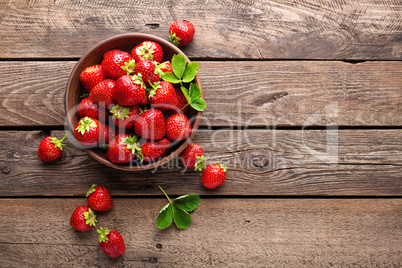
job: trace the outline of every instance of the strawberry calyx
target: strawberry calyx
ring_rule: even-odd
[[[77,131],[83,135],[86,133],[84,132],[89,132],[91,127],[94,128],[98,127],[97,126],[96,122],[91,118],[89,117],[84,117],[86,118],[82,118],[79,122],[79,124],[76,128]]]
[[[141,73],[136,74],[138,75],[132,75],[131,78],[135,85],[136,84],[140,86],[145,89],[146,87],[145,83],[143,81]]]
[[[160,64],[156,64],[155,66],[155,70],[154,73],[159,75],[161,78],[164,73],[162,69],[165,68],[165,67],[167,63],[167,61]]]
[[[113,118],[118,119],[122,119],[127,118],[129,117],[130,109],[131,108],[127,107],[121,106],[117,104],[109,111],[113,114]]]
[[[87,209],[90,211],[86,212],[83,212],[84,217],[85,217],[86,222],[87,226],[89,224],[91,226],[95,226],[96,221],[97,223],[96,216],[97,215],[95,215],[93,210],[90,208]]]
[[[197,171],[197,170],[200,171],[205,167],[205,163],[206,159],[204,156],[204,155],[200,156],[196,156],[197,161],[196,162],[194,168],[195,166],[194,170]]]
[[[88,191],[87,190],[86,197],[87,197],[94,192],[95,192],[96,188],[97,185],[95,184],[94,183]]]
[[[151,48],[152,44],[148,42],[143,42],[143,45],[139,47],[139,50],[138,55],[141,56],[142,59],[151,60],[153,59],[153,53],[156,52],[152,49]]]
[[[169,38],[172,43],[177,46],[179,45],[181,38],[175,35],[177,34],[175,33],[171,31],[170,30]]]
[[[99,235],[98,241],[101,243],[107,241],[109,241],[108,237],[106,236],[110,234],[110,231],[107,229],[102,228],[104,227],[99,227],[101,228],[96,231],[100,234]]]
[[[218,162],[216,163],[223,171],[224,172],[226,173],[227,168],[226,165],[222,164],[221,164]]]
[[[137,136],[133,135],[131,135],[126,138],[122,139],[122,141],[121,143],[126,146],[128,150],[130,150],[132,154],[137,154],[141,161],[141,162],[143,161],[143,157],[142,150],[138,142],[137,141]]]
[[[50,137],[51,144],[52,143],[53,143],[55,148],[57,148],[61,150],[63,150],[63,146],[64,146],[66,145],[61,142],[66,138],[67,134],[67,131],[66,133],[62,139],[60,139],[60,140],[54,137]]]
[[[162,87],[159,82],[151,83],[148,79],[149,85],[150,83],[151,88],[147,88],[146,90],[148,91],[148,97],[151,98],[154,96],[159,88],[163,88]]]
[[[124,66],[121,66],[122,69],[125,70],[127,75],[129,75],[134,72],[135,65],[135,63],[136,65],[135,60],[131,59],[129,59],[129,61],[124,63]]]

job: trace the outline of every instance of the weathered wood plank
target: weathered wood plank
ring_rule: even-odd
[[[339,62],[279,61],[261,62],[240,62],[200,62],[200,75],[208,107],[203,116],[202,126],[265,126],[272,129],[276,126],[299,126],[335,124],[349,126],[369,125],[390,126],[402,126],[402,62],[369,62],[357,64],[351,64]],[[64,105],[64,93],[69,74],[75,62],[3,62],[0,65],[0,126],[24,126],[63,125],[65,120]],[[29,79],[16,79],[23,69],[29,75]]]
[[[172,226],[166,230],[158,230],[154,224],[158,211],[167,201],[163,199],[114,199],[114,208],[107,213],[98,213],[98,225],[116,230],[122,233],[126,246],[126,252],[117,259],[109,259],[97,246],[97,234],[95,230],[84,233],[78,233],[69,226],[69,218],[76,207],[85,203],[85,198],[81,199],[2,199],[0,209],[0,252],[3,267],[16,267],[25,266],[28,262],[32,266],[52,266],[119,267],[150,267],[156,265],[163,267],[241,267],[245,266],[261,267],[399,267],[402,261],[402,227],[401,223],[402,203],[400,199],[341,200],[305,199],[300,200],[282,199],[278,200],[266,199],[202,199],[200,205],[192,214],[193,221],[191,227],[184,231]]]
[[[282,59],[391,59],[398,60],[402,59],[402,19],[400,15],[402,8],[399,1],[339,1],[325,0],[318,3],[313,0],[300,2],[279,0],[271,1],[229,1],[164,1],[137,1],[134,6],[131,1],[119,0],[112,3],[105,1],[64,1],[55,3],[49,0],[39,1],[28,1],[19,0],[0,2],[0,25],[1,29],[0,58],[17,58],[26,57],[41,58],[80,57],[85,51],[98,42],[114,35],[129,32],[149,33],[168,39],[168,30],[171,23],[177,20],[188,20],[193,22],[196,28],[196,35],[192,43],[183,50],[191,57]]]
[[[206,195],[359,195],[386,196],[402,194],[402,132],[398,130],[346,130],[325,132],[317,130],[301,131],[279,131],[257,130],[240,131],[220,130],[218,131],[200,131],[193,140],[203,146],[208,163],[218,161],[228,166],[227,181],[219,188],[212,191],[203,187],[200,180],[201,172],[184,171],[179,159],[174,159],[166,165],[155,170],[131,173],[116,170],[102,165],[94,160],[82,150],[73,146],[68,140],[64,155],[58,162],[48,164],[42,163],[37,157],[37,148],[45,133],[38,131],[0,131],[0,178],[1,182],[0,196],[50,196],[57,195],[70,196],[83,196],[93,183],[109,187],[114,195],[160,195],[159,184],[171,194],[178,195],[193,192]],[[61,130],[52,134],[61,138],[64,134]]]

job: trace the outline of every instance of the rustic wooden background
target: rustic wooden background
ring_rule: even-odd
[[[185,1],[103,1],[43,0],[35,1],[9,0],[0,2],[0,267],[93,267],[329,267],[402,267],[402,2],[373,0],[267,1],[262,0],[216,1],[199,0]],[[129,32],[148,33],[167,39],[169,25],[176,20],[189,20],[195,25],[196,35],[192,43],[182,50],[200,65],[200,77],[208,106],[195,141],[203,146],[210,161],[225,161],[228,166],[228,179],[220,188],[210,191],[200,184],[200,173],[186,172],[173,160],[171,168],[132,173],[113,170],[100,164],[68,141],[63,158],[54,163],[44,164],[35,156],[40,140],[47,135],[63,136],[65,123],[64,92],[70,71],[85,51],[100,41],[117,34]],[[69,218],[75,207],[85,203],[84,194],[93,183],[108,186],[115,200],[115,208],[98,217],[100,225],[121,231],[127,246],[126,254],[115,260],[109,259],[97,246],[95,229],[85,234],[76,232],[69,226]],[[201,194],[201,204],[193,214],[193,225],[183,232],[174,227],[161,231],[154,226],[155,217],[166,201],[158,189],[158,184],[173,196],[191,193]],[[325,163],[310,150],[325,151],[328,131],[338,134],[338,159]],[[326,114],[328,107],[337,107],[337,114]]]

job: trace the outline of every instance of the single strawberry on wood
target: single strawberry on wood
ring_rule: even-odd
[[[201,181],[204,186],[211,189],[220,186],[226,179],[226,166],[222,164],[217,163],[215,164],[210,164],[205,168],[201,177]]]
[[[98,186],[94,184],[93,184],[86,194],[87,202],[87,204],[92,210],[97,211],[106,211],[110,210],[113,206],[113,201],[109,191],[105,186]]]
[[[96,231],[99,233],[99,239],[98,239],[101,250],[106,253],[109,257],[114,258],[116,258],[122,255],[125,251],[125,245],[124,240],[122,236],[119,232],[115,231],[114,230],[110,231],[101,227],[100,228],[100,229]]]
[[[185,167],[201,171],[204,167],[205,163],[204,152],[203,148],[199,145],[195,143],[191,143],[184,149],[180,155],[181,162],[182,162]]]
[[[170,40],[174,45],[179,46],[184,46],[191,42],[193,38],[195,33],[195,29],[193,24],[191,22],[185,21],[176,21],[170,26],[169,31],[169,36]]]
[[[78,206],[74,211],[70,219],[70,225],[75,229],[82,232],[85,232],[89,230],[94,226],[97,221],[96,216],[93,211],[89,207],[85,206]]]
[[[63,150],[63,146],[66,144],[62,144],[62,142],[65,138],[67,136],[67,132],[64,137],[60,140],[54,137],[50,136],[44,138],[41,142],[39,146],[38,152],[37,154],[39,158],[40,159],[45,162],[49,162],[53,161],[57,159],[62,156]]]

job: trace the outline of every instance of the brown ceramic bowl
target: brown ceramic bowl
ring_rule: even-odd
[[[170,61],[174,54],[182,54],[189,63],[190,61],[187,56],[179,49],[168,41],[152,35],[139,33],[128,33],[115,36],[100,42],[84,54],[74,67],[69,77],[65,93],[65,106],[67,117],[68,125],[73,135],[74,129],[80,118],[76,108],[80,101],[80,95],[85,91],[80,81],[80,73],[87,67],[96,64],[100,64],[106,51],[114,49],[119,49],[130,53],[133,48],[142,42],[148,40],[157,42],[162,46],[164,54],[163,61]],[[184,141],[173,147],[169,154],[155,162],[142,165],[128,165],[114,164],[107,159],[105,151],[97,148],[93,149],[83,148],[88,154],[98,161],[113,168],[128,171],[135,171],[153,169],[170,161],[182,152],[193,138],[199,126],[202,113],[190,108],[187,115],[192,123],[192,131],[190,136]],[[202,91],[200,80],[197,74],[195,81]]]

